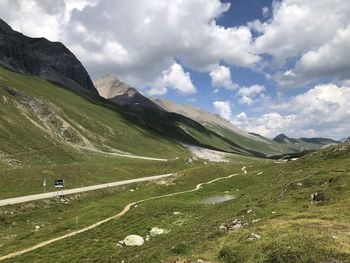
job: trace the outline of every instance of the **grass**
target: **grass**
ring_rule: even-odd
[[[254,150],[271,154],[279,150],[258,145],[223,130],[218,134],[174,115],[161,116],[162,123],[149,112],[141,120],[136,116],[126,116],[122,109],[103,100],[86,98],[42,79],[18,74],[0,68],[0,198],[4,198],[42,192],[42,181],[45,177],[49,182],[58,177],[64,178],[69,188],[179,171],[179,176],[158,182],[139,184],[69,196],[64,202],[56,199],[44,200],[0,208],[0,256],[29,247],[38,243],[79,229],[116,214],[129,202],[171,193],[192,189],[198,184],[235,173],[241,173],[241,166],[247,166],[248,173],[206,185],[198,191],[150,201],[139,204],[118,220],[113,220],[92,230],[12,259],[7,262],[47,262],[53,259],[58,262],[174,262],[178,259],[193,263],[200,259],[219,262],[348,262],[350,257],[350,212],[347,208],[350,200],[350,153],[349,148],[339,147],[328,148],[308,155],[296,161],[279,164],[269,160],[237,155],[230,157],[230,162],[221,164],[199,161],[189,164],[185,161],[190,154],[173,139],[185,139],[198,144],[233,152],[252,154]],[[130,234],[147,235],[152,227],[161,227],[171,232],[153,238],[140,247],[118,247],[117,242]],[[125,151],[138,155],[171,159],[167,162],[161,162],[115,157],[78,149],[76,145],[83,145],[103,151]],[[219,226],[238,218],[247,225],[235,231],[220,231]],[[233,200],[213,205],[203,203],[204,198],[226,194],[233,196]],[[318,201],[309,200],[314,192],[323,197]],[[252,233],[262,238],[250,240]],[[50,183],[48,190],[53,190]]]
[[[280,164],[268,163],[258,160],[243,160],[249,173],[211,184],[196,192],[155,200],[140,204],[120,219],[111,221],[93,230],[13,259],[7,262],[45,262],[49,258],[55,258],[57,262],[122,262],[174,262],[181,259],[193,262],[202,259],[214,262],[348,262],[350,258],[350,211],[346,208],[350,198],[350,169],[348,165],[350,154],[349,150],[340,152],[332,148],[302,158],[297,161]],[[1,255],[14,251],[66,232],[75,228],[75,217],[79,217],[79,226],[82,227],[117,213],[129,201],[193,188],[197,183],[240,172],[241,163],[231,164],[211,165],[184,170],[180,176],[165,185],[151,183],[138,185],[136,192],[130,192],[128,187],[77,196],[67,204],[56,203],[52,200],[36,202],[31,206],[27,204],[2,209],[2,230]],[[166,234],[152,238],[140,247],[118,247],[117,242],[130,234],[137,234],[145,237],[152,227],[160,227],[171,231]],[[229,194],[236,197],[232,200],[214,205],[203,204],[202,200],[211,195]],[[249,225],[234,231],[220,231],[219,226],[236,218]],[[321,202],[311,202],[310,195],[316,192],[324,194],[325,200]],[[254,232],[262,238],[258,240],[248,240]],[[45,224],[40,230],[34,231],[35,224]],[[48,207],[44,210],[40,209],[44,202]],[[261,219],[256,224],[251,223],[255,219]],[[174,215],[175,211],[182,214]]]

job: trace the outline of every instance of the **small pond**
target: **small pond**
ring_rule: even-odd
[[[215,204],[224,202],[234,199],[234,196],[228,195],[218,195],[214,196],[204,199],[202,202],[206,204]]]

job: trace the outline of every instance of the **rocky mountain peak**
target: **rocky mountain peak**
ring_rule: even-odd
[[[79,60],[75,57],[73,53],[60,42],[52,42],[44,38],[31,38],[13,30],[7,23],[0,19],[0,65],[4,66],[20,73],[35,75],[61,84],[74,90],[94,95],[98,95],[89,75]]]
[[[107,99],[109,99],[113,98],[117,96],[126,95],[130,97],[134,96],[137,92],[138,93],[136,89],[131,87],[117,78],[114,74],[107,74],[105,75],[99,79],[94,81],[94,84],[97,90],[100,95],[101,96]]]
[[[290,138],[286,136],[286,135],[282,133],[283,134],[280,134],[273,139],[275,141],[281,143],[290,143]]]

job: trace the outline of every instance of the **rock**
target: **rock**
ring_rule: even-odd
[[[150,240],[150,236],[148,234],[145,239],[145,241],[149,241]]]
[[[254,219],[253,221],[252,219],[252,224],[258,223],[258,222],[262,220],[260,219]]]
[[[155,227],[153,227],[150,231],[150,235],[153,236],[165,234],[167,232],[166,230]]]
[[[251,233],[250,237],[247,239],[251,241],[256,240],[260,240],[261,238],[261,236],[257,234],[253,233]]]
[[[227,229],[226,225],[222,224],[219,226],[219,230],[224,230],[222,231],[226,230],[227,230]]]
[[[143,237],[136,235],[129,235],[122,241],[125,246],[141,246],[144,244],[144,240]]]
[[[319,193],[317,192],[312,194],[311,194],[310,198],[312,199],[310,200],[317,202],[321,202],[325,200],[324,194],[323,193]]]
[[[250,209],[248,211],[247,209],[247,214],[249,214],[254,210]]]
[[[37,230],[41,229],[40,228],[40,226],[36,225],[35,228]]]
[[[97,96],[98,94],[87,72],[79,60],[62,43],[56,42],[52,42],[44,38],[31,38],[13,30],[10,26],[0,19],[0,64],[15,71],[26,74],[32,74],[61,84],[74,90]]]
[[[172,214],[177,215],[182,215],[182,213],[180,212],[175,212]]]
[[[219,230],[236,230],[242,227],[243,227],[244,224],[242,224],[241,220],[237,219],[234,219],[231,223],[227,224],[224,223],[219,226]]]
[[[238,223],[239,224],[237,224],[233,226],[233,230],[234,230],[238,229],[242,227],[242,225]]]

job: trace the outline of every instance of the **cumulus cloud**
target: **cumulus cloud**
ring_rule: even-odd
[[[232,118],[232,114],[231,105],[229,101],[214,101],[213,103],[214,111],[223,118],[227,120],[231,120]]]
[[[216,66],[223,62],[228,66],[232,65],[258,69],[277,82],[280,87],[290,87],[301,86],[324,77],[343,79],[349,79],[349,60],[344,49],[348,46],[350,21],[348,17],[350,6],[346,0],[288,0],[274,1],[271,7],[264,7],[262,11],[264,16],[270,18],[265,21],[251,21],[248,26],[225,27],[215,23],[230,7],[230,3],[224,3],[219,0],[181,0],[177,1],[155,0],[116,1],[100,0],[1,0],[0,5],[0,16],[17,30],[31,36],[43,36],[54,41],[61,41],[69,47],[85,65],[94,79],[108,72],[113,72],[130,84],[139,87],[148,86],[162,76],[163,72],[171,67],[174,60],[185,67],[210,73],[213,86],[221,86],[225,88],[234,88],[235,86],[227,69]],[[247,104],[251,101],[247,96],[242,98]],[[265,54],[269,55],[267,60]]]
[[[269,111],[260,115],[249,116],[245,113],[241,113],[237,115],[233,115],[231,120],[236,125],[246,130],[264,135],[264,136],[273,137],[280,133],[285,133],[290,136],[299,137],[313,137],[317,136],[326,137],[330,136],[334,138],[341,137],[347,137],[350,129],[350,104],[346,102],[350,100],[350,87],[346,86],[339,86],[332,84],[318,85],[306,92],[293,97],[289,101],[284,101],[271,105]]]
[[[162,95],[166,93],[169,88],[176,90],[179,94],[184,95],[193,94],[197,92],[197,91],[191,80],[189,73],[186,73],[181,65],[175,62],[168,70],[162,72],[162,77],[158,78],[153,84],[147,92],[151,95]]]
[[[245,104],[249,106],[253,104],[260,93],[261,96],[266,89],[263,85],[253,85],[249,87],[241,87],[237,93],[238,98],[239,96],[239,101],[241,104]]]
[[[211,78],[211,83],[212,87],[217,88],[224,88],[232,90],[236,89],[238,86],[238,85],[232,82],[230,68],[223,66],[219,66],[217,67],[209,73],[209,74]]]
[[[221,61],[231,65],[250,67],[261,58],[252,51],[252,35],[249,28],[243,25],[239,27],[224,27],[216,24],[216,20],[230,8],[230,4],[215,0],[181,0],[177,1],[157,0],[137,0],[133,1],[125,0],[114,1],[102,0],[61,0],[55,1],[45,0],[41,1],[37,0],[20,1],[16,0],[5,0],[0,2],[0,15],[16,29],[31,36],[43,36],[55,41],[60,40],[70,48],[85,65],[94,79],[108,72],[112,72],[131,84],[140,87],[148,85],[161,76],[163,71],[172,66],[174,59],[184,66],[197,70],[209,72]]]
[[[295,86],[301,86],[304,84],[319,78],[328,77],[335,77],[341,80],[346,79],[350,77],[350,54],[347,49],[350,45],[350,24],[347,28],[338,30],[332,40],[326,43],[316,50],[312,50],[305,53],[297,63],[295,69],[286,71],[277,79],[281,87],[289,88]]]
[[[285,0],[281,1],[275,1],[273,5],[273,15],[271,19],[263,23],[259,21],[251,24],[252,28],[262,34],[255,40],[255,48],[258,53],[267,53],[273,56],[277,61],[282,62],[291,57],[296,57],[300,54],[319,47],[331,39],[337,30],[344,27],[349,24],[349,20],[348,15],[350,11],[350,6],[346,1],[340,0],[325,0],[321,1],[317,0]]]

